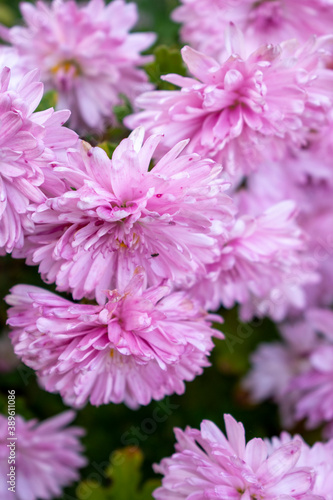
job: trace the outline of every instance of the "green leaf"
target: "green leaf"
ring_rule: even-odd
[[[175,73],[184,76],[186,75],[186,69],[181,56],[180,50],[161,45],[154,50],[155,61],[145,66],[145,69],[150,79],[150,81],[156,85],[159,90],[173,90],[177,87],[160,79],[161,76],[171,73]]]
[[[50,108],[55,108],[55,107],[57,103],[58,95],[56,91],[54,90],[50,90],[52,91],[49,91],[44,94],[40,103],[36,110],[37,111],[43,111]]]
[[[110,465],[105,469],[104,478],[110,481],[110,486],[101,486],[102,476],[98,482],[96,479],[83,481],[78,487],[76,492],[78,500],[86,500],[88,493],[90,500],[152,500],[152,493],[161,483],[157,480],[149,480],[141,486],[142,478],[141,469],[143,461],[143,455],[140,449],[133,447],[129,447],[115,451],[110,458]]]
[[[115,106],[114,106],[113,110],[114,114],[119,122],[122,123],[122,122],[126,116],[127,116],[133,112],[133,109],[130,102],[126,96],[122,94],[120,96],[123,102],[123,104]]]
[[[108,141],[104,141],[104,142],[98,144],[98,146],[106,152],[109,158],[111,158],[114,151],[118,145],[117,143],[109,142]]]
[[[11,26],[13,25],[16,19],[16,15],[15,11],[11,9],[8,5],[0,5],[0,23],[10,27]]]

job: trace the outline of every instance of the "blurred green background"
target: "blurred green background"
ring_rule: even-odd
[[[210,419],[223,428],[223,413],[229,413],[244,423],[248,439],[257,436],[271,436],[280,432],[278,413],[275,405],[268,403],[258,406],[251,406],[240,386],[240,380],[249,367],[249,356],[259,342],[277,338],[275,327],[269,320],[254,322],[245,328],[237,321],[237,310],[220,311],[226,322],[220,327],[225,334],[227,341],[217,340],[211,359],[212,366],[193,382],[188,384],[184,396],[172,396],[161,402],[155,402],[134,412],[123,405],[110,405],[97,408],[89,405],[78,413],[76,423],[86,429],[87,433],[83,441],[90,464],[82,472],[82,478],[89,480],[78,488],[73,487],[66,490],[62,500],[141,500],[151,498],[150,492],[154,484],[150,484],[138,494],[133,491],[141,482],[153,477],[152,464],[173,453],[174,441],[173,430],[175,426],[183,428],[187,425],[198,427],[202,419]],[[137,28],[157,32],[159,36],[156,46],[167,45],[174,50],[170,52],[163,48],[158,49],[159,63],[147,68],[151,79],[159,84],[159,75],[171,71],[183,71],[179,57],[178,26],[170,20],[170,13],[179,3],[175,0],[136,0],[140,11],[140,22]],[[7,389],[15,389],[17,393],[17,411],[27,418],[45,419],[66,409],[60,397],[41,390],[32,371],[21,365],[13,373],[1,376],[1,411],[6,414]],[[0,257],[0,319],[3,330],[6,319],[6,307],[2,299],[14,284],[26,283],[44,286],[35,268],[25,266],[23,261],[13,260],[9,257]],[[0,0],[0,22],[9,25],[20,23],[18,0]],[[125,446],[140,446],[141,452],[130,450],[112,456],[112,469],[105,473],[110,453]],[[142,479],[137,471],[143,456]],[[101,480],[102,488],[98,487]]]

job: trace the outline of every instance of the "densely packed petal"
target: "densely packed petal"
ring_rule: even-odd
[[[72,113],[70,123],[72,127],[81,131],[90,130],[102,130],[106,124],[114,122],[113,107],[122,102],[120,94],[124,94],[131,100],[142,92],[151,88],[145,72],[137,67],[144,64],[150,60],[148,56],[141,56],[140,52],[148,48],[154,41],[155,35],[151,33],[129,33],[139,18],[135,3],[126,4],[124,0],[115,0],[106,6],[104,0],[92,0],[86,5],[81,6],[74,1],[53,0],[51,5],[40,0],[35,5],[25,2],[21,3],[21,11],[27,26],[16,26],[10,29],[2,29],[2,34],[18,51],[22,65],[30,69],[40,68],[41,76],[47,90],[56,89],[58,94],[57,109],[70,109]]]
[[[181,32],[181,39],[196,49],[214,57],[218,58],[225,54],[226,44],[225,30],[230,22],[234,22],[244,32],[247,44],[254,48],[260,44],[271,43],[276,44],[286,40],[295,38],[304,43],[311,35],[324,35],[330,33],[333,23],[333,10],[332,3],[328,0],[262,0],[255,2],[251,0],[181,0],[181,6],[177,7],[172,16],[175,21],[182,23]]]
[[[36,370],[44,387],[51,392],[60,392],[67,404],[82,407],[88,400],[95,405],[124,402],[131,407],[148,404],[153,399],[159,399],[175,392],[179,394],[184,393],[184,381],[193,379],[208,363],[207,358],[213,346],[212,336],[223,336],[210,328],[211,322],[220,318],[205,313],[196,301],[188,299],[184,292],[171,292],[167,285],[145,288],[146,276],[143,269],[137,268],[132,279],[123,289],[106,292],[107,301],[104,306],[73,303],[47,291],[26,285],[17,285],[6,299],[10,305],[8,322],[13,329],[11,336],[16,354],[29,366]]]
[[[155,490],[153,495],[156,500],[182,499],[186,500],[200,500],[204,498],[217,499],[243,500],[254,499],[259,500],[292,499],[317,500],[322,498],[312,493],[316,479],[316,472],[313,467],[300,466],[299,462],[302,451],[303,441],[297,437],[281,444],[272,452],[270,444],[256,437],[246,444],[243,424],[235,421],[230,415],[225,415],[226,435],[211,421],[203,420],[200,431],[189,427],[184,431],[175,428],[177,441],[175,454],[170,458],[163,459],[160,465],[155,466],[155,471],[163,474],[162,487]]]
[[[271,208],[272,205],[287,199],[292,200],[297,208],[296,222],[306,238],[301,269],[294,267],[294,281],[302,283],[302,276],[316,272],[318,279],[303,286],[303,304],[310,308],[317,307],[329,307],[333,301],[333,292],[331,284],[333,277],[333,241],[331,231],[333,220],[333,180],[332,147],[332,123],[327,127],[323,128],[319,133],[314,133],[309,136],[306,148],[298,151],[294,150],[288,153],[281,162],[266,162],[254,173],[248,177],[246,186],[232,196],[239,209],[240,214],[256,216]]]
[[[7,439],[8,433],[8,418],[0,414],[0,492],[2,500],[50,500],[61,495],[63,488],[79,479],[78,469],[86,465],[86,461],[82,454],[82,447],[78,438],[84,434],[83,429],[76,427],[66,427],[74,419],[75,413],[68,411],[39,423],[36,419],[27,421],[17,414],[15,420],[15,440]],[[10,481],[9,471],[10,469],[9,458],[10,448],[15,456],[15,474],[14,487],[15,493],[9,490],[10,485],[6,480]],[[7,447],[10,443],[12,448]]]
[[[40,263],[40,271],[47,282],[56,282],[58,290],[72,292],[75,299],[98,297],[99,302],[106,299],[100,290],[117,288],[129,279],[137,266],[142,266],[146,269],[149,284],[157,284],[164,278],[175,280],[177,284],[192,285],[198,274],[204,275],[206,271],[205,265],[218,257],[220,249],[217,237],[221,237],[232,220],[234,208],[231,200],[224,192],[230,185],[220,177],[221,167],[210,160],[201,159],[197,154],[180,155],[187,142],[180,143],[167,153],[151,170],[150,165],[151,156],[161,137],[151,135],[142,146],[144,130],[139,128],[117,147],[111,161],[101,148],[91,148],[82,142],[81,150],[68,153],[68,166],[54,169],[60,178],[65,178],[69,189],[60,196],[51,198],[37,207],[32,219],[36,225],[34,235],[29,237],[25,249],[14,255],[28,256],[28,264]]]
[[[142,111],[126,118],[125,123],[130,129],[143,124],[151,133],[164,133],[163,146],[168,149],[181,139],[191,139],[186,151],[194,152],[222,163],[225,169],[237,178],[255,169],[262,160],[283,158],[288,145],[304,146],[309,130],[321,128],[326,119],[325,114],[332,104],[332,88],[333,72],[323,67],[326,46],[332,43],[331,37],[312,38],[305,45],[300,45],[294,40],[284,42],[279,45],[265,45],[250,54],[246,54],[246,42],[235,27],[230,27],[229,56],[221,63],[188,47],[182,49],[183,60],[192,76],[166,75],[165,80],[179,86],[182,90],[146,92],[136,100]]]
[[[304,287],[318,281],[319,277],[313,269],[309,270],[306,264],[307,257],[304,236],[295,221],[295,204],[290,201],[284,201],[272,206],[263,213],[256,217],[245,215],[237,218],[226,239],[221,246],[221,258],[213,264],[207,266],[207,276],[200,280],[192,289],[193,295],[201,299],[207,309],[215,310],[221,305],[228,308],[232,307],[237,303],[241,305],[240,312],[241,319],[247,321],[256,315],[261,317],[266,315],[276,320],[284,319],[291,308],[302,309],[307,305]]]
[[[30,202],[41,203],[46,199],[47,184],[46,177],[52,177],[52,169],[48,167],[52,161],[60,160],[64,150],[77,142],[77,137],[74,132],[62,126],[67,120],[69,116],[69,111],[54,112],[53,108],[40,112],[34,112],[43,95],[43,85],[39,80],[38,71],[34,70],[23,75],[19,72],[20,78],[14,68],[14,78],[11,82],[11,70],[7,66],[0,68],[0,222],[0,255],[12,252],[14,248],[22,248],[25,232],[29,233],[33,232],[33,224],[27,213]],[[11,54],[0,53],[3,60],[9,59]],[[41,185],[45,182],[46,191],[41,190]]]

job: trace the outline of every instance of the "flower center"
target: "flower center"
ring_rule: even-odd
[[[78,76],[83,73],[82,72],[80,67],[78,63],[74,60],[66,60],[59,63],[55,66],[51,68],[51,73],[56,74],[62,73],[67,74],[71,74],[71,76]]]
[[[140,236],[135,233],[133,233],[128,235],[123,235],[122,237],[118,238],[116,238],[116,244],[117,248],[122,249],[129,249],[134,250],[138,248],[140,241]]]
[[[51,73],[55,79],[56,85],[59,91],[64,92],[70,91],[73,88],[75,80],[82,74],[82,71],[79,64],[74,60],[66,60],[59,63],[51,68]]]

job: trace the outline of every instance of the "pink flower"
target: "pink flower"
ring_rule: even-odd
[[[311,276],[315,270],[318,279],[302,286],[303,292],[302,302],[307,308],[320,307],[329,307],[333,302],[333,291],[332,287],[333,273],[333,240],[332,236],[333,214],[333,206],[332,131],[332,124],[317,133],[312,133],[306,148],[299,151],[293,150],[280,162],[266,162],[257,171],[247,178],[246,187],[233,194],[233,198],[241,214],[257,216],[273,205],[287,199],[293,200],[297,209],[296,222],[303,234],[304,240],[304,250],[301,262],[301,269],[294,267],[294,281],[301,283],[301,276]]]
[[[331,426],[333,421],[333,312],[329,310],[312,310],[307,315],[308,321],[311,321],[314,332],[317,332],[318,340],[308,356],[308,367],[290,381],[289,389],[297,392],[297,401],[295,407],[295,421],[306,419],[306,426],[311,429],[315,428],[324,423]],[[321,339],[319,333],[326,335],[326,341]]]
[[[271,396],[279,406],[285,426],[289,427],[301,420],[306,419],[306,427],[312,429],[323,424],[327,425],[326,434],[332,433],[333,411],[333,315],[331,310],[317,309],[310,309],[305,314],[303,320],[283,325],[282,331],[284,343],[261,344],[252,357],[253,367],[244,382],[245,388],[250,391],[251,396],[254,401],[259,402]]]
[[[196,49],[214,57],[218,58],[225,54],[226,45],[225,32],[230,22],[234,22],[244,33],[248,45],[254,48],[261,44],[270,43],[276,44],[286,40],[296,38],[303,43],[312,35],[323,35],[331,33],[333,22],[333,8],[330,0],[261,0],[257,2],[250,0],[181,0],[181,5],[173,12],[172,17],[175,21],[182,23],[181,34],[182,40]]]
[[[103,0],[91,0],[87,5],[81,6],[73,1],[53,0],[51,6],[39,0],[35,6],[25,2],[21,3],[21,11],[27,26],[23,27],[17,26],[8,30],[2,28],[2,35],[17,49],[23,64],[30,69],[39,68],[47,90],[56,89],[58,93],[58,109],[70,109],[72,113],[70,123],[72,127],[81,130],[102,130],[106,124],[114,123],[113,107],[122,102],[119,94],[124,94],[131,100],[142,92],[151,88],[144,71],[137,68],[150,60],[148,56],[141,56],[140,52],[147,49],[154,41],[155,35],[151,33],[129,33],[138,19],[137,9],[134,3],[126,4],[124,0],[115,0],[106,6]]]
[[[184,292],[170,292],[168,285],[145,288],[146,277],[143,269],[137,268],[133,278],[124,289],[105,292],[107,299],[105,306],[76,304],[41,289],[25,285],[16,286],[6,300],[12,307],[9,311],[9,323],[13,329],[11,336],[16,354],[29,366],[36,370],[44,387],[50,392],[60,392],[67,404],[81,407],[89,400],[94,405],[125,402],[130,408],[148,404],[153,399],[160,399],[175,392],[179,394],[184,393],[184,380],[193,380],[195,376],[202,373],[202,368],[209,365],[207,358],[213,346],[212,335],[223,336],[210,328],[211,321],[221,321],[221,318],[206,314],[195,301],[189,300]]]
[[[175,280],[178,284],[191,285],[197,276],[206,272],[205,264],[213,261],[219,254],[219,244],[217,240],[232,220],[233,207],[230,198],[222,192],[227,189],[228,183],[220,178],[221,167],[210,160],[202,159],[196,155],[179,155],[187,142],[179,143],[170,151],[150,170],[151,155],[162,137],[152,136],[142,146],[144,130],[139,128],[117,147],[111,161],[101,148],[90,148],[83,142],[80,151],[69,152],[67,168],[55,168],[59,178],[65,178],[72,189],[38,206],[32,218],[36,225],[35,232],[28,241],[25,249],[15,256],[28,256],[28,264],[40,263],[40,271],[47,282],[56,282],[59,291],[72,291],[75,299],[96,296],[98,301],[105,301],[105,296],[100,290],[122,287],[129,280],[138,264],[146,269],[149,284],[157,284],[164,278]]]
[[[252,368],[243,381],[243,387],[249,393],[251,401],[258,404],[265,400],[270,399],[278,405],[283,426],[287,428],[292,428],[295,424],[295,406],[298,400],[298,394],[290,390],[290,383],[295,376],[308,368],[308,358],[309,348],[306,344],[306,339],[303,344],[301,339],[298,335],[294,344],[288,344],[280,342],[265,343],[261,343],[251,357]],[[306,335],[306,328],[303,333]]]
[[[9,452],[8,444],[12,441],[7,440],[8,430],[8,424],[7,417],[0,415],[0,494],[2,500],[10,500],[14,498],[18,500],[50,500],[61,495],[63,488],[79,479],[78,469],[86,465],[86,460],[81,456],[82,448],[78,438],[84,434],[83,429],[76,427],[65,428],[75,417],[74,412],[68,411],[41,423],[36,420],[25,421],[20,415],[16,415],[15,424],[15,461],[15,475],[16,489],[15,493],[8,490],[9,486],[7,482],[10,467],[8,462]]]
[[[230,174],[240,176],[257,167],[259,162],[266,158],[275,159],[283,157],[288,145],[304,146],[309,129],[320,128],[325,120],[325,113],[332,103],[332,86],[333,72],[322,67],[325,49],[331,38],[312,39],[302,47],[294,40],[275,46],[269,45],[261,47],[250,55],[246,55],[245,42],[235,27],[231,27],[229,35],[229,57],[221,64],[211,58],[188,47],[182,49],[183,59],[193,77],[182,77],[178,75],[166,75],[165,80],[179,86],[181,90],[148,92],[137,98],[137,105],[144,110],[126,118],[125,123],[130,129],[142,124],[152,133],[166,133],[162,142],[163,148],[169,148],[182,139],[191,139],[186,152],[194,152],[222,163]]]
[[[11,83],[11,73],[9,67],[4,67],[0,72],[0,255],[11,252],[15,248],[23,247],[24,232],[29,233],[33,232],[34,225],[28,215],[28,207],[31,202],[41,203],[46,199],[41,186],[44,181],[46,190],[45,170],[50,162],[60,158],[61,152],[66,148],[74,145],[77,141],[76,133],[61,126],[68,120],[69,111],[54,112],[52,108],[42,112],[34,113],[43,95],[43,84],[39,82],[38,71],[32,71],[19,78],[15,77]]]
[[[207,309],[216,310],[221,304],[228,308],[232,307],[237,303],[241,304],[240,315],[243,320],[249,320],[255,315],[261,317],[267,315],[277,320],[283,319],[291,307],[301,309],[306,306],[306,297],[303,289],[305,285],[318,280],[318,276],[313,272],[309,272],[304,264],[306,255],[305,251],[304,236],[295,222],[295,204],[290,201],[285,201],[272,206],[258,217],[244,216],[239,217],[226,238],[221,251],[221,257],[217,262],[209,265],[207,275],[192,288],[193,295],[201,299]]]
[[[246,444],[243,424],[237,422],[229,415],[225,415],[226,437],[212,421],[203,420],[200,431],[189,427],[184,431],[175,428],[177,441],[175,454],[170,458],[163,459],[160,465],[155,466],[155,471],[163,474],[162,487],[155,490],[153,495],[156,500],[182,499],[186,500],[217,499],[244,500],[253,499],[272,500],[281,498],[312,500],[323,500],[312,494],[315,481],[315,473],[313,469],[308,467],[300,467],[298,463],[302,448],[302,441],[297,437],[285,444],[281,444],[276,450],[269,454],[270,446],[261,439],[255,438]]]

